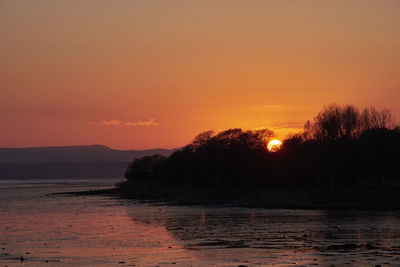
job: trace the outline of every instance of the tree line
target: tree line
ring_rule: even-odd
[[[275,136],[271,130],[253,130],[231,129],[216,133],[210,130],[197,135],[192,142],[168,157],[157,155],[140,158],[129,164],[125,175],[128,180],[120,186],[130,188],[138,180],[186,186],[195,186],[222,189],[239,188],[256,190],[273,189],[321,188],[328,189],[361,188],[378,188],[395,184],[400,172],[397,165],[400,146],[400,128],[395,126],[390,110],[371,107],[360,110],[352,105],[341,106],[334,104],[324,107],[312,120],[305,123],[303,132],[289,135],[283,142],[281,150],[270,153],[266,148],[268,142]]]

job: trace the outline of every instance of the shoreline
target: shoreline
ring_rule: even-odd
[[[207,188],[185,188],[173,186],[163,187],[164,186],[146,185],[141,184],[134,189],[122,189],[118,188],[71,192],[66,192],[54,193],[54,195],[65,195],[88,196],[92,195],[113,197],[163,205],[185,205],[190,206],[197,205],[210,206],[233,207],[259,208],[270,209],[303,209],[336,210],[400,210],[400,204],[399,189],[351,190],[342,190],[332,191],[311,189],[283,190],[246,191],[234,190],[214,190]]]

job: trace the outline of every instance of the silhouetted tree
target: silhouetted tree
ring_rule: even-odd
[[[274,153],[267,151],[267,144],[274,134],[269,130],[244,131],[238,128],[230,129],[217,133],[209,131],[197,135],[191,143],[173,153],[170,157],[166,158],[159,155],[137,159],[129,165],[126,176],[130,182],[137,180],[150,180],[168,184],[228,189],[234,187],[243,189],[250,188],[254,190],[269,188],[299,189],[305,187],[314,187],[334,190],[343,188],[374,187],[387,183],[389,177],[398,177],[400,171],[398,167],[398,151],[400,151],[400,127],[393,128],[393,121],[390,111],[386,109],[378,110],[372,107],[361,110],[352,105],[339,106],[334,103],[323,108],[314,118],[313,122],[307,121],[304,126],[304,132],[290,135],[283,142],[282,149]]]
[[[374,107],[370,107],[364,109],[361,114],[361,123],[363,130],[377,129],[381,129],[385,128],[390,129],[393,125],[393,121],[391,111],[387,109],[378,110]]]
[[[161,155],[157,154],[152,156],[147,156],[140,158],[136,159],[131,163],[128,166],[125,176],[128,179],[156,179],[159,177],[161,169],[161,165],[167,158]]]
[[[342,107],[334,103],[323,108],[314,119],[314,122],[307,121],[304,127],[304,136],[309,139],[337,141],[343,138],[355,138],[366,130],[375,129],[391,128],[393,124],[391,112],[387,109],[378,110],[374,107],[366,108],[360,112],[354,105],[346,105]]]

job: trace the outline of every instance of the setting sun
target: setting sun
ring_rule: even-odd
[[[275,152],[279,150],[282,144],[283,143],[279,140],[275,139],[273,140],[272,140],[268,143],[267,147],[268,151],[273,152]]]

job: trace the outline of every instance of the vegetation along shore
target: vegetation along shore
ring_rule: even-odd
[[[189,144],[166,157],[161,155],[146,156],[135,160],[129,164],[125,175],[127,180],[117,185],[116,189],[100,192],[139,200],[172,202],[178,204],[216,204],[240,206],[278,208],[346,208],[397,209],[400,205],[398,195],[400,191],[399,174],[400,128],[394,124],[390,110],[385,109],[367,108],[361,110],[352,105],[340,106],[333,104],[327,106],[314,117],[313,121],[306,121],[303,132],[289,135],[278,149],[268,150],[267,145],[275,134],[269,129],[253,130],[231,129],[217,133],[209,131],[200,134]]]

